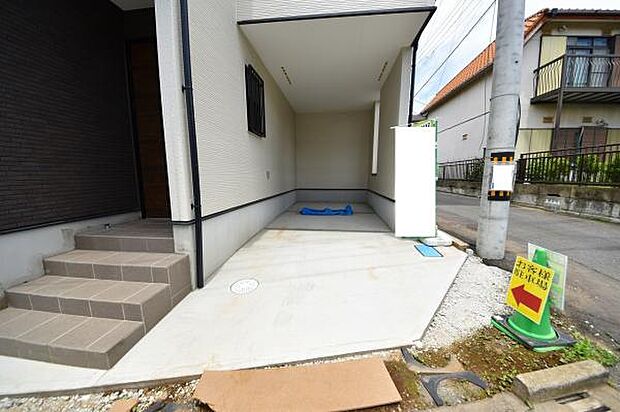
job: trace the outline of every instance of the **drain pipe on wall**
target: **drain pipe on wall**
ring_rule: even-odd
[[[180,0],[181,33],[182,37],[182,51],[184,79],[183,91],[185,95],[191,170],[192,180],[193,202],[192,206],[194,211],[195,245],[196,281],[197,288],[202,288],[204,284],[203,261],[203,251],[201,197],[197,144],[193,90],[190,51],[188,5],[187,0]]]
[[[415,75],[416,57],[420,38],[424,30],[431,19],[436,10],[435,6],[429,13],[426,19],[413,41],[411,45],[412,50],[411,73],[410,85],[409,108],[408,125],[411,126],[414,121],[413,106],[414,102],[415,80]]]

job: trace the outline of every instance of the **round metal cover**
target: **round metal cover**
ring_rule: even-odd
[[[241,295],[251,293],[259,286],[259,282],[255,279],[249,278],[247,279],[242,279],[233,283],[230,287],[231,292],[235,294]]]

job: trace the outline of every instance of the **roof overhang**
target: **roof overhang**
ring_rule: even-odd
[[[260,57],[262,61],[296,112],[344,111],[370,109],[373,102],[379,99],[380,89],[402,48],[411,46],[421,33],[435,8],[425,7],[328,15],[317,15],[245,21],[238,22],[241,29]]]
[[[154,8],[154,0],[109,0],[122,10],[126,11],[133,10],[148,8]]]

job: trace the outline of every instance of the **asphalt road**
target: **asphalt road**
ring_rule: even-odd
[[[578,321],[582,329],[586,330],[619,348],[620,336],[620,224],[608,223],[540,210],[512,205],[511,209],[505,259],[491,263],[511,271],[516,255],[527,256],[527,242],[532,243],[569,256],[566,298],[566,311],[569,316]],[[477,198],[438,192],[437,197],[438,224],[441,229],[475,245],[479,203]]]

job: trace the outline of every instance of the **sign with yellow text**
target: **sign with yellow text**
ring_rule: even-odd
[[[550,292],[555,271],[530,261],[522,257],[518,256],[515,263],[512,274],[506,299],[507,304],[529,319],[538,324],[540,324],[543,311]]]

